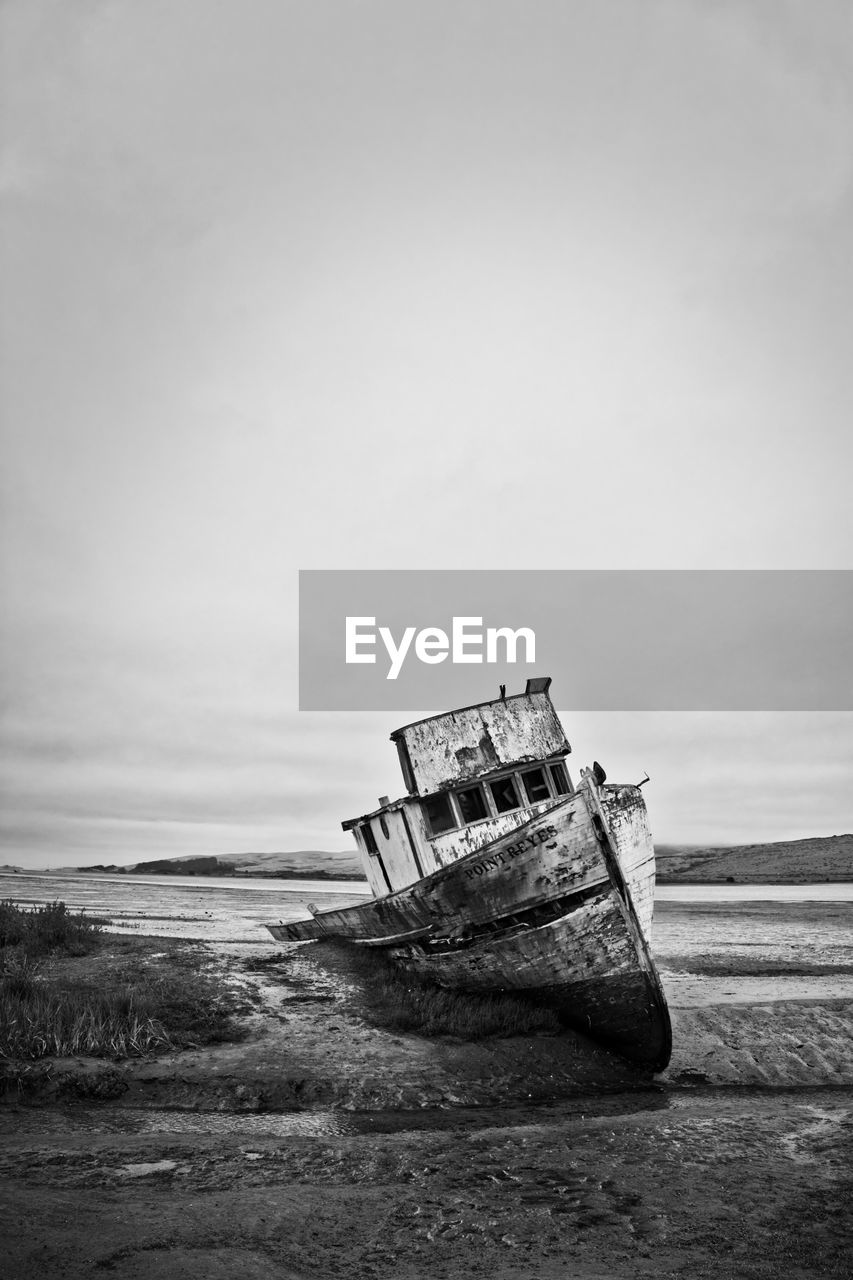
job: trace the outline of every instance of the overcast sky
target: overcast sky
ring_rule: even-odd
[[[255,849],[347,848],[338,823],[402,788],[389,733],[401,717],[297,713],[296,578],[298,568],[851,568],[853,221],[853,9],[843,0],[736,2],[287,0],[4,0],[2,20],[2,288],[4,805],[2,860],[28,866]],[[626,781],[654,773],[647,797],[657,838],[706,842],[825,834],[852,829],[853,715],[575,715],[554,689],[579,766],[595,756]]]

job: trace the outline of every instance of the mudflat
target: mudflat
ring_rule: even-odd
[[[401,1277],[582,1278],[847,1276],[853,1195],[853,904],[796,902],[666,903],[658,907],[653,945],[672,1009],[675,1050],[667,1072],[650,1078],[571,1031],[479,1040],[427,1036],[377,1027],[363,983],[339,953],[312,946],[208,944],[200,954],[217,980],[238,992],[244,1007],[243,1039],[139,1061],[54,1060],[32,1093],[10,1094],[0,1114],[4,1276],[83,1278],[104,1273],[169,1280],[187,1277]]]

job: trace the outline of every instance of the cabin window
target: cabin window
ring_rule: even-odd
[[[520,807],[520,802],[513,778],[509,776],[493,782],[489,784],[497,812],[501,814]]]
[[[370,823],[367,822],[362,825],[361,830],[366,848],[369,854],[378,855],[378,847]]]
[[[435,836],[452,829],[456,829],[457,823],[451,805],[449,797],[446,793],[440,793],[424,800],[423,809],[431,834]]]
[[[464,824],[471,823],[487,818],[488,814],[484,796],[480,787],[476,786],[471,788],[455,792]]]
[[[550,771],[556,795],[567,795],[572,793],[570,784],[565,766],[560,762],[550,766]]]
[[[529,802],[533,804],[550,799],[550,792],[543,767],[525,771],[522,775],[524,786]]]

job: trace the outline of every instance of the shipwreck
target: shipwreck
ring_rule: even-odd
[[[393,733],[407,794],[394,801],[382,796],[377,809],[341,824],[354,835],[374,899],[348,908],[314,912],[309,920],[267,925],[276,939],[297,942],[336,937],[385,950],[401,967],[438,984],[466,991],[525,993],[558,1010],[564,1021],[641,1066],[656,1072],[667,1066],[671,1051],[671,1026],[664,992],[650,950],[654,902],[655,856],[641,786],[609,783],[599,764],[582,770],[576,787],[565,764],[571,749],[550,697],[550,677],[528,680],[525,691],[411,723]]]

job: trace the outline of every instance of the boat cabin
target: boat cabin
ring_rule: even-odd
[[[529,679],[524,693],[490,701],[417,721],[393,732],[391,739],[396,745],[407,794],[394,802],[382,796],[378,809],[344,822],[343,829],[353,831],[368,881],[377,898],[407,886],[517,828],[575,791],[564,760],[571,750],[549,696],[550,677]]]

